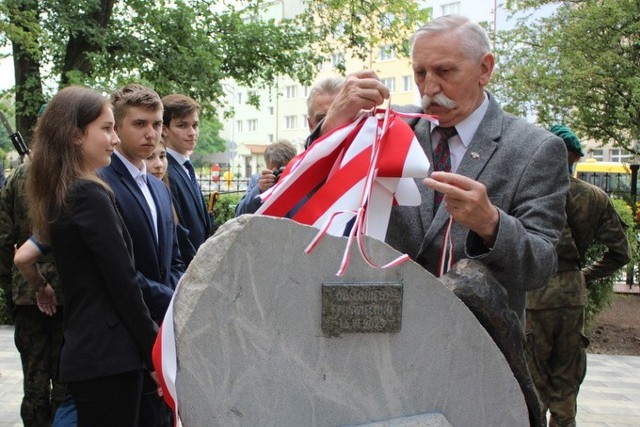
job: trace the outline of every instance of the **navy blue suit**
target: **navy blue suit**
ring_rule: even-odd
[[[180,163],[169,153],[167,152],[169,180],[174,204],[180,224],[188,230],[188,240],[189,246],[185,245],[181,245],[181,250],[184,262],[187,266],[191,261],[200,245],[210,236],[212,227],[211,219],[205,205],[202,193],[194,188],[189,177]]]
[[[156,205],[157,215],[158,241],[156,242],[150,209],[140,188],[120,158],[112,154],[110,166],[100,169],[100,175],[109,183],[115,194],[116,204],[133,242],[133,250],[139,285],[142,289],[144,300],[148,307],[152,318],[160,325],[178,281],[184,272],[185,266],[180,255],[177,239],[170,193],[165,184],[150,174],[147,175],[147,185]]]

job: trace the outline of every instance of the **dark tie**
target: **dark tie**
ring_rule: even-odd
[[[188,172],[193,187],[196,192],[197,195],[200,194],[200,190],[199,185],[197,181],[194,168],[190,160],[186,160],[183,165],[184,165]]]
[[[455,127],[437,127],[436,131],[440,136],[438,145],[435,148],[433,152],[433,171],[440,171],[451,172],[451,160],[448,140],[458,134]],[[445,195],[439,192],[435,192],[434,199],[434,212],[436,212]]]

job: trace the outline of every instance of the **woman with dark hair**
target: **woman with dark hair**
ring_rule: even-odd
[[[92,90],[79,87],[67,87],[54,96],[39,120],[35,134],[27,185],[31,221],[38,239],[51,246],[65,294],[64,337],[60,361],[60,374],[77,406],[78,426],[137,426],[144,365],[152,369],[151,354],[157,330],[142,299],[133,264],[130,238],[116,208],[112,192],[106,183],[96,175],[96,169],[109,165],[111,155],[120,141],[114,131],[114,116],[108,100]]]

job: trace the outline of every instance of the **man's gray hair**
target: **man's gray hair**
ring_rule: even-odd
[[[280,140],[275,143],[268,145],[265,150],[264,157],[266,164],[272,164],[274,167],[279,168],[288,164],[290,160],[294,158],[297,154],[296,148],[294,147],[292,143],[287,140]]]
[[[446,32],[457,33],[460,39],[461,47],[466,57],[473,60],[477,60],[481,59],[483,55],[491,51],[490,42],[485,30],[478,24],[466,17],[460,15],[452,14],[440,17],[427,23],[418,29],[411,40],[411,50],[413,54],[414,42],[419,38],[426,35],[445,33]]]
[[[307,103],[308,113],[310,117],[312,113],[310,110],[312,99],[317,96],[325,94],[332,95],[336,95],[344,84],[344,78],[337,76],[335,77],[329,77],[321,79],[312,86],[307,99]]]

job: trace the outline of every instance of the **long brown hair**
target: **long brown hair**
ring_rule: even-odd
[[[33,140],[31,162],[26,182],[29,205],[29,215],[35,233],[46,243],[49,239],[49,226],[67,205],[67,195],[73,182],[80,178],[90,179],[104,184],[93,171],[89,173],[85,170],[83,157],[79,141],[89,124],[96,120],[109,105],[108,99],[91,89],[75,86],[71,86],[61,90],[51,99],[37,124]]]

